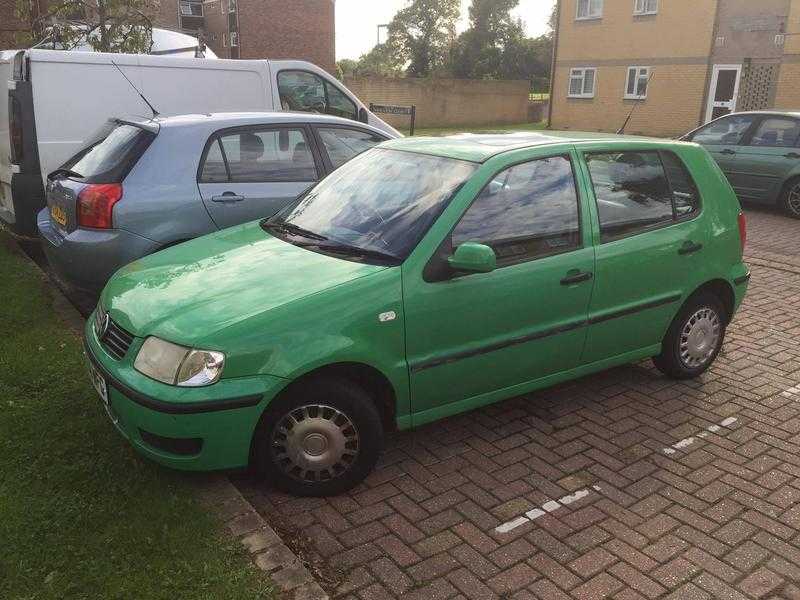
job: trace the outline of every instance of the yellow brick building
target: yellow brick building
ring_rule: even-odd
[[[730,111],[773,108],[800,109],[800,0],[559,0],[551,95],[550,121],[552,128],[595,131],[617,131],[633,112],[625,132],[675,137]]]

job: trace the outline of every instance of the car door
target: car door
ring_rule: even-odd
[[[371,131],[364,129],[339,126],[313,126],[322,157],[326,167],[329,172],[338,168],[353,158],[389,138]]]
[[[454,411],[492,399],[492,393],[566,370],[576,365],[585,341],[585,319],[592,288],[594,251],[582,219],[585,213],[577,190],[572,155],[558,155],[532,159],[497,170],[456,224],[426,268],[424,278],[404,277],[404,307],[406,314],[407,356],[409,362],[414,422],[418,424]],[[497,257],[497,269],[488,273],[459,274],[450,271],[445,260],[464,242],[476,242],[491,246]]]
[[[297,197],[317,181],[322,171],[320,160],[308,128],[302,125],[288,125],[277,127],[254,126],[221,131],[210,137],[204,152],[198,174],[198,188],[206,208],[217,226],[223,228],[272,215]]]
[[[747,168],[746,161],[740,153],[742,141],[748,138],[759,120],[754,114],[733,114],[716,120],[701,128],[689,136],[690,140],[702,145],[709,151],[726,175],[737,194],[741,198],[750,198],[753,193],[751,188],[750,173]]]
[[[600,148],[582,153],[590,177],[594,198],[593,206],[596,247],[596,276],[588,318],[588,333],[582,363],[589,364],[658,346],[682,299],[701,283],[704,244],[708,234],[704,220],[700,218],[700,195],[686,166],[675,153],[650,149],[612,151]]]
[[[787,116],[770,115],[760,118],[751,135],[747,136],[737,150],[736,157],[738,178],[747,184],[742,197],[753,200],[772,203],[776,202],[778,197],[789,174],[800,167],[800,151],[797,147],[800,140],[800,120]]]

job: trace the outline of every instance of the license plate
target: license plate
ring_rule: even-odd
[[[87,361],[90,379],[94,387],[101,399],[105,409],[109,417],[114,424],[118,426],[119,420],[111,406],[108,395],[108,388],[105,379],[94,366],[91,361]]]
[[[57,223],[63,227],[65,227],[67,223],[67,217],[66,213],[62,207],[53,204],[50,208],[50,214],[52,219]]]

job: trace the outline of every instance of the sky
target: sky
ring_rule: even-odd
[[[396,12],[407,5],[407,0],[335,0],[336,18],[336,60],[344,58],[358,59],[361,55],[372,49],[377,40],[377,25],[389,23]],[[534,37],[546,32],[548,19],[554,2],[553,0],[520,0],[519,5],[513,14],[523,19],[529,36]],[[459,33],[468,27],[468,10],[471,0],[462,0],[461,20],[458,27]],[[381,33],[381,41],[385,40],[385,28]]]

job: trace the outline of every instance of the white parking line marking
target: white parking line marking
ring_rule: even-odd
[[[563,497],[556,500],[549,500],[539,507],[526,512],[524,515],[502,524],[495,528],[496,533],[507,533],[520,526],[526,523],[531,522],[548,513],[569,505],[579,500],[588,496],[592,490],[599,492],[601,490],[600,486],[594,485],[591,489],[585,488]]]
[[[734,417],[728,417],[718,424],[714,424],[709,426],[704,430],[693,436],[688,437],[681,440],[669,447],[663,448],[663,452],[668,455],[673,455],[679,450],[686,448],[695,442],[697,438],[706,438],[711,433],[716,433],[725,428],[729,428],[739,420]]]

